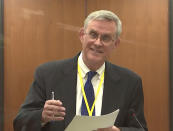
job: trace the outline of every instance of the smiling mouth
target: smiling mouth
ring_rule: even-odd
[[[99,53],[100,54],[104,52],[96,49],[90,48],[94,53]]]

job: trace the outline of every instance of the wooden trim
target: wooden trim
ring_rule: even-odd
[[[169,5],[169,32],[170,48],[170,123],[173,123],[173,36],[172,38],[173,34],[173,0],[168,1],[170,2]],[[170,124],[170,131],[172,131],[173,129],[173,124]]]
[[[3,131],[4,123],[3,125],[4,121],[4,76],[3,78],[4,74],[4,55],[3,51],[4,52],[3,37],[3,0],[0,0],[0,117],[1,115],[0,120],[0,130]]]

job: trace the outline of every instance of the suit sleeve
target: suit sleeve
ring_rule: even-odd
[[[45,102],[46,98],[45,90],[43,80],[41,77],[39,69],[37,69],[34,78],[34,80],[29,91],[24,103],[21,107],[19,112],[13,122],[14,131],[40,131],[41,129],[41,119],[43,107]]]

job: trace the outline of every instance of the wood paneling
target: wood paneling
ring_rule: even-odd
[[[4,11],[3,6],[3,0],[0,0],[0,117],[1,115],[0,120],[0,130],[3,130],[3,126],[4,126],[3,122],[4,114],[3,116],[4,110],[3,106],[4,104],[4,95],[3,91],[4,93],[4,87],[3,89],[4,85],[4,48],[3,41],[4,43],[3,38],[3,34],[4,36],[3,31],[3,9]]]
[[[171,122],[170,127],[170,131],[172,131],[173,129],[173,36],[172,38],[173,34],[173,0],[169,0],[169,35],[170,49],[169,48],[170,54],[170,72],[169,70],[170,74],[170,124]]]
[[[149,131],[169,131],[169,52],[168,29],[168,0],[108,0],[88,0],[88,13],[100,9],[108,9],[114,12],[119,16],[122,21],[123,27],[123,32],[121,36],[121,42],[120,46],[113,54],[109,59],[114,63],[129,68],[133,70],[142,76],[143,82],[144,93],[145,101],[145,113],[148,125]]]
[[[84,2],[80,0],[75,0],[71,1],[67,0],[58,0],[54,1],[48,0],[14,0],[8,0],[4,2],[5,8],[4,21],[5,24],[4,29],[5,33],[4,37],[5,41],[5,85],[4,90],[5,96],[4,101],[5,105],[4,109],[5,113],[5,131],[12,131],[12,122],[18,111],[20,106],[23,102],[25,98],[33,78],[33,74],[36,67],[40,64],[45,62],[74,56],[79,50],[80,52],[81,45],[78,39],[78,31],[80,27],[83,23],[84,15]]]
[[[78,31],[83,22],[85,14],[85,6],[87,7],[88,13],[94,10],[101,9],[107,9],[113,11],[121,18],[123,25],[123,32],[121,36],[121,43],[119,48],[117,48],[110,58],[111,61],[116,64],[127,67],[135,71],[142,76],[144,89],[145,103],[145,112],[148,124],[149,131],[169,131],[169,102],[168,98],[169,78],[168,62],[169,58],[168,41],[168,0],[87,0],[86,6],[84,0],[59,0],[55,1],[45,0],[8,0],[4,2],[4,31],[5,61],[4,65],[5,67],[4,96],[5,94],[4,101],[5,105],[4,109],[5,113],[5,131],[12,131],[12,121],[15,117],[21,103],[23,103],[25,97],[33,78],[33,74],[36,67],[40,64],[48,61],[67,58],[75,55],[81,49],[81,45],[78,39]]]

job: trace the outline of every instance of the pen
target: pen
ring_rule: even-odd
[[[51,95],[51,100],[54,100],[54,92],[52,90]]]
[[[52,91],[51,94],[51,100],[54,100],[54,91]],[[54,115],[53,113],[53,117],[54,119]]]

